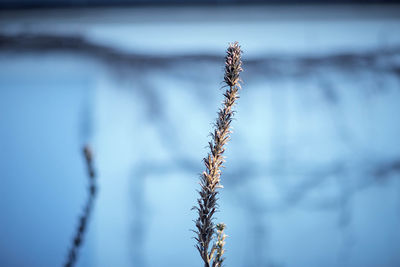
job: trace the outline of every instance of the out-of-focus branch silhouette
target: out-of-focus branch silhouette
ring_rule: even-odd
[[[88,40],[82,36],[73,35],[38,34],[28,33],[21,33],[17,34],[0,34],[0,51],[31,52],[67,51],[92,57],[112,64],[117,67],[145,67],[143,66],[162,67],[171,64],[188,61],[204,62],[205,61],[218,62],[223,58],[220,56],[209,54],[165,55],[161,56],[153,55],[145,55],[127,52],[122,50],[105,45],[96,43]],[[335,66],[343,68],[351,68],[364,66],[368,66],[371,70],[392,72],[400,76],[400,66],[383,64],[379,64],[382,58],[392,58],[400,53],[400,47],[392,47],[390,48],[381,48],[362,52],[348,53],[345,52],[326,55],[313,56],[309,55],[288,57],[280,56],[261,56],[251,59],[244,59],[245,66],[249,68],[248,73],[257,73],[261,71],[265,74],[272,75],[281,75],[285,74],[298,75],[310,74],[310,69],[317,67]],[[289,70],[286,65],[294,62],[299,66]]]
[[[93,209],[94,202],[96,195],[97,190],[95,170],[93,164],[93,157],[91,149],[87,144],[83,150],[84,155],[89,179],[89,185],[88,190],[89,196],[86,203],[84,208],[83,213],[80,217],[78,226],[70,249],[68,255],[66,262],[64,266],[69,267],[75,266],[76,262],[77,262],[79,249],[82,245],[84,236],[87,229],[88,222]]]

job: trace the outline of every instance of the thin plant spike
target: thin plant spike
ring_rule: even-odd
[[[223,156],[226,144],[230,139],[230,127],[234,114],[233,108],[239,96],[238,92],[241,87],[240,83],[241,81],[239,75],[242,70],[241,51],[240,45],[236,42],[229,45],[226,53],[224,81],[227,89],[224,93],[224,97],[223,106],[219,110],[215,125],[215,129],[211,134],[211,140],[209,143],[210,150],[207,156],[203,159],[206,170],[200,175],[200,188],[198,202],[198,206],[193,208],[198,211],[198,217],[196,221],[195,239],[197,242],[196,246],[204,263],[204,267],[217,266],[221,267],[223,259],[222,257],[225,235],[217,236],[217,243],[210,248],[210,244],[215,237],[215,226],[213,222],[213,216],[218,207],[217,200],[218,189],[223,187],[220,183],[221,169],[225,160]]]

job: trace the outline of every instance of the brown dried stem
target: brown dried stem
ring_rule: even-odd
[[[196,232],[197,236],[195,238],[197,242],[196,246],[204,262],[205,267],[218,266],[223,263],[217,259],[215,265],[212,262],[216,250],[218,258],[218,244],[214,245],[209,252],[210,243],[214,237],[215,233],[215,227],[213,221],[213,216],[217,209],[217,200],[218,188],[223,188],[220,183],[221,169],[225,160],[223,156],[225,149],[225,144],[230,140],[230,125],[232,121],[234,113],[233,108],[235,101],[239,98],[238,91],[241,88],[239,75],[242,70],[241,52],[240,47],[237,42],[229,45],[225,59],[225,71],[224,80],[228,88],[224,94],[224,98],[223,107],[219,110],[214,131],[211,135],[212,139],[209,143],[210,152],[208,153],[207,157],[203,159],[206,169],[200,177],[200,183],[201,189],[199,192],[198,206],[194,207],[198,212],[199,217],[196,221]]]

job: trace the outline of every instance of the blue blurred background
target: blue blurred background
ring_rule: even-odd
[[[1,1],[0,25],[0,266],[61,266],[64,262],[86,199],[88,182],[81,150],[84,144],[90,143],[94,151],[99,189],[94,209],[77,266],[130,266],[147,267],[170,266],[203,266],[193,238],[195,212],[190,209],[196,203],[199,173],[203,171],[202,159],[207,153],[208,135],[222,99],[223,58],[228,42],[239,41],[244,52],[243,86],[233,127],[233,135],[226,152],[227,162],[223,171],[218,220],[227,223],[226,267],[399,266],[400,262],[400,22],[400,6],[391,1],[370,1],[368,5],[287,1],[282,5],[252,1],[208,1],[208,5],[199,5],[195,0],[182,5],[177,1],[117,1],[113,5],[104,1],[19,1]]]

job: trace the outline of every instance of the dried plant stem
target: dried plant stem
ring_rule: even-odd
[[[241,53],[240,47],[236,41],[228,47],[225,62],[225,71],[224,80],[228,88],[224,94],[224,98],[223,107],[219,110],[214,131],[211,135],[212,139],[209,143],[210,151],[204,161],[206,169],[202,174],[200,178],[200,183],[201,189],[199,192],[198,206],[194,207],[198,212],[199,217],[196,221],[196,232],[197,236],[195,238],[197,242],[196,246],[204,262],[204,267],[217,266],[221,266],[222,262],[223,246],[224,241],[218,237],[217,243],[210,249],[210,243],[213,239],[215,234],[215,229],[213,221],[213,216],[217,209],[217,200],[218,188],[222,188],[220,182],[221,168],[224,161],[223,154],[225,150],[225,144],[230,140],[230,125],[232,121],[234,113],[233,108],[235,101],[239,98],[238,91],[240,88],[240,80],[239,75],[242,70]],[[222,242],[222,246],[218,247],[218,242]],[[215,252],[217,252],[216,258],[213,260]]]
[[[83,150],[88,172],[89,182],[89,186],[88,190],[89,196],[84,209],[83,213],[80,218],[78,227],[75,235],[73,239],[72,246],[69,251],[67,260],[64,266],[66,267],[70,267],[74,266],[77,260],[78,253],[79,249],[82,244],[84,235],[87,228],[87,224],[91,213],[93,209],[94,200],[96,195],[97,188],[95,178],[96,178],[94,169],[93,164],[93,158],[91,150],[89,146],[85,146]]]

